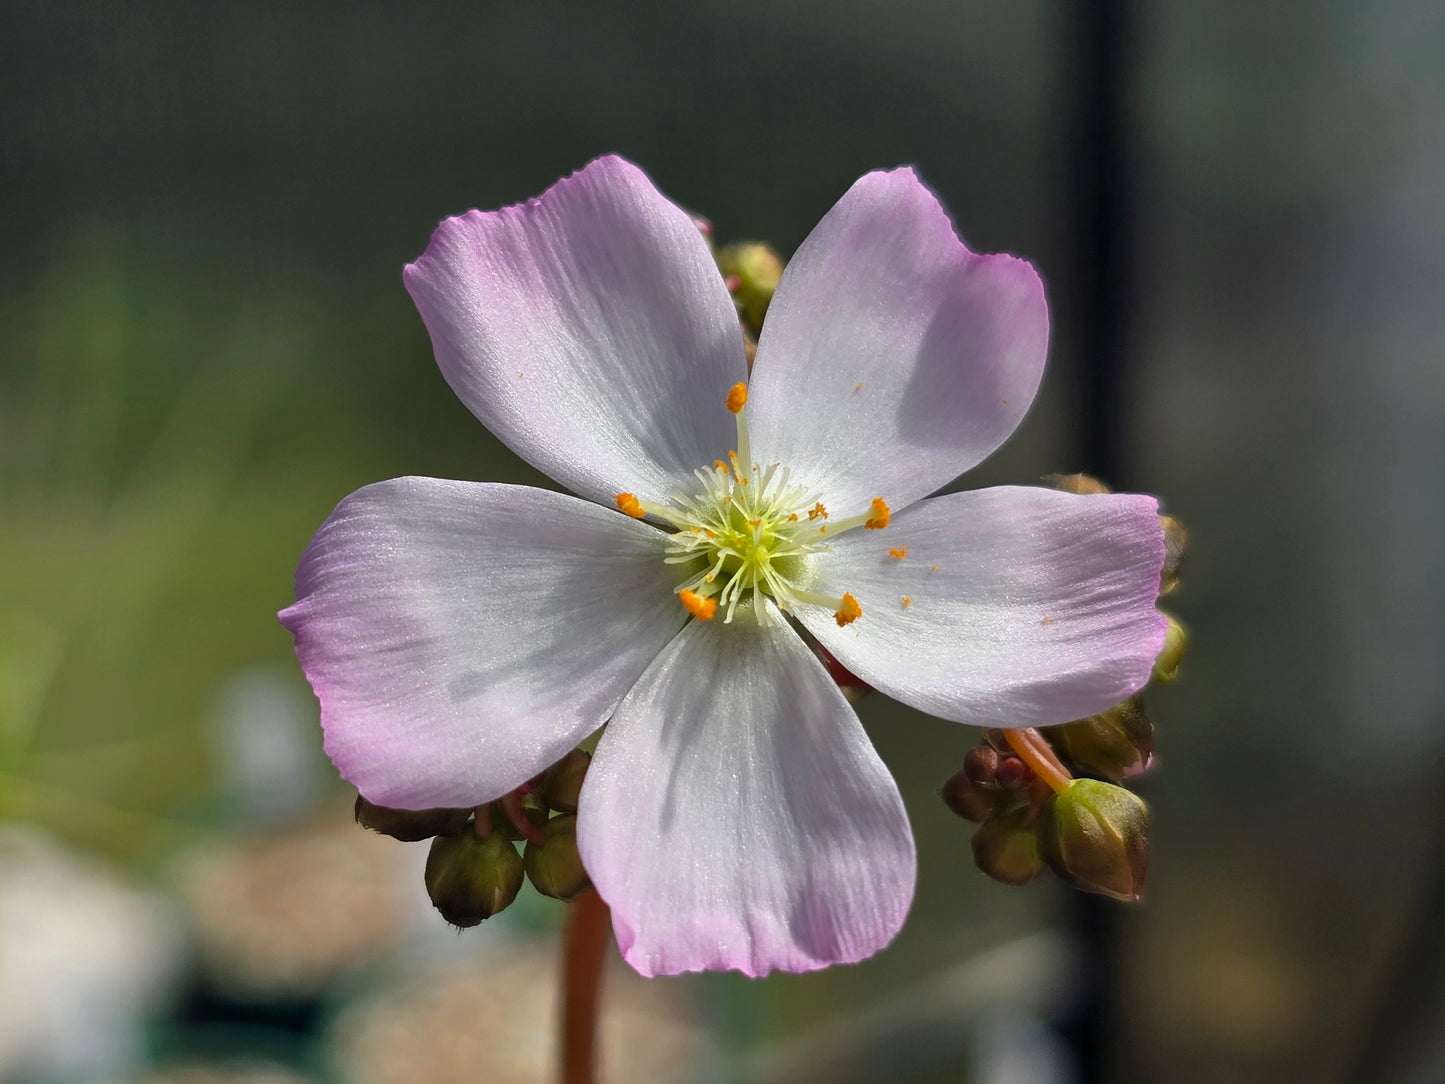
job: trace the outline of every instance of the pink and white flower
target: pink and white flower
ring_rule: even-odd
[[[1042,284],[1026,261],[969,252],[933,194],[906,168],[857,181],[799,248],[777,288],[749,377],[735,308],[694,222],[628,161],[607,156],[523,205],[445,220],[405,277],[448,383],[479,419],[520,456],[580,496],[508,485],[404,477],[365,487],[343,500],[306,549],[297,572],[297,602],[280,614],[320,702],[327,754],[370,802],[404,808],[476,806],[513,790],[606,723],[579,805],[578,844],[629,964],[645,975],[712,969],[803,971],[869,957],[897,934],[911,902],[917,862],[898,787],[799,627],[872,686],[941,718],[983,726],[1024,727],[1062,723],[1111,707],[1146,684],[1166,626],[1154,606],[1164,551],[1154,498],[1008,487],[927,497],[1001,445],[1026,413],[1041,378],[1049,330]]]

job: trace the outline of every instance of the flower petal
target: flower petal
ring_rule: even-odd
[[[865,958],[885,946],[899,930],[911,902],[916,866],[911,833],[898,790],[851,709],[811,651],[768,603],[774,624],[760,628],[753,620],[693,622],[663,651],[618,709],[598,748],[580,799],[579,843],[584,864],[602,897],[611,905],[618,944],[626,960],[644,976],[704,969],[736,969],[756,978],[774,969],[804,971]]]
[[[365,487],[344,499],[308,546],[296,574],[297,602],[279,615],[295,636],[299,660],[320,701],[326,751],[343,775],[374,803],[397,808],[466,807],[494,799],[548,766],[605,721],[621,698],[686,619],[661,560],[661,532],[573,497],[525,487],[405,477]]]
[[[1167,624],[1155,607],[1164,552],[1155,498],[1136,495],[1076,495],[1038,488],[1006,487],[945,495],[905,509],[884,531],[859,531],[839,537],[829,554],[816,560],[821,591],[854,594],[864,615],[843,629],[821,607],[803,607],[798,618],[841,663],[864,680],[901,701],[940,717],[981,726],[1024,727],[1068,722],[1112,707],[1145,685]]]
[[[991,453],[1012,433],[1031,404],[1041,378],[1048,338],[1048,317],[1042,284],[1030,263],[1010,256],[972,254],[958,238],[942,206],[909,168],[861,177],[815,228],[788,264],[767,314],[752,375],[748,407],[754,459],[781,462],[836,511],[856,515],[881,494],[896,510],[944,485]]]
[[[658,500],[735,444],[735,421],[723,407],[731,385],[746,378],[746,364],[736,311],[693,218],[660,194],[640,169],[617,157],[604,157],[554,185],[538,199],[490,213],[475,211],[442,222],[425,253],[405,269],[404,280],[431,335],[438,364],[451,387],[473,413],[517,454],[579,494],[609,505],[620,491]]]

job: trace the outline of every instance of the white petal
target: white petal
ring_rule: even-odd
[[[404,280],[431,334],[438,363],[456,394],[488,428],[524,459],[581,495],[609,505],[620,491],[659,501],[735,444],[735,422],[724,406],[730,386],[746,378],[746,365],[735,307],[692,217],[662,196],[639,168],[609,156],[558,182],[537,199],[495,212],[472,212],[441,223],[425,253],[405,270]]]
[[[865,958],[888,944],[904,920],[913,892],[916,856],[899,792],[851,709],[812,652],[768,604],[776,623],[760,629],[752,620],[693,622],[665,649],[621,705],[603,737],[580,796],[579,841],[584,864],[612,911],[619,945],[626,960],[643,975],[732,968],[756,977],[775,969],[804,971]]]
[[[830,552],[815,558],[820,591],[854,594],[863,615],[843,629],[820,607],[803,607],[798,618],[852,672],[895,698],[940,717],[981,726],[1026,727],[1068,722],[1114,706],[1145,685],[1167,624],[1155,607],[1164,552],[1155,498],[1136,495],[1077,495],[1037,488],[1007,487],[940,496],[909,507],[881,531],[859,530],[836,539]],[[902,560],[888,553],[907,548]]]
[[[789,262],[766,316],[750,385],[748,407],[755,461],[782,461],[837,514],[863,513],[873,497],[883,496],[895,510],[934,491],[986,457],[1010,435],[1030,406],[1041,378],[1048,338],[1048,319],[1042,284],[1030,264],[1007,255],[974,255],[962,244],[935,196],[907,169],[861,177],[817,226]]]
[[[661,559],[662,532],[579,499],[533,488],[404,477],[366,487],[345,498],[308,546],[297,573],[297,602],[279,616],[295,636],[300,662],[320,701],[326,751],[343,775],[374,803],[397,808],[466,807],[494,799],[545,768],[605,721],[631,685],[686,619]]]

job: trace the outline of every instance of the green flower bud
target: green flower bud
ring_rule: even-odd
[[[1085,778],[1073,780],[1066,789],[1053,796],[1042,820],[1042,849],[1045,860],[1061,878],[1080,890],[1103,894],[1122,901],[1137,901],[1145,877],[1149,854],[1147,805],[1131,791],[1109,783]]]
[[[965,819],[980,823],[1013,810],[1028,802],[1033,773],[1021,760],[1012,756],[1002,756],[990,746],[982,745],[970,750],[965,758],[963,768],[943,785],[940,795],[952,811]]]
[[[1164,645],[1155,661],[1153,669],[1153,679],[1162,683],[1172,683],[1178,676],[1180,665],[1186,652],[1188,638],[1186,631],[1180,622],[1171,615],[1166,615],[1168,622]]]
[[[1076,768],[1116,782],[1147,769],[1152,759],[1154,746],[1154,728],[1145,710],[1142,697],[1137,695],[1101,714],[1060,726],[1050,728],[1043,732],[1055,749]]]
[[[523,838],[499,802],[493,802],[490,808],[493,830],[509,841],[519,841]],[[549,813],[546,805],[535,793],[529,793],[521,797],[522,810],[528,821],[539,828],[545,826]]]
[[[1076,494],[1093,495],[1110,493],[1109,488],[1096,478],[1080,473],[1073,474],[1053,474],[1044,476],[1043,480],[1059,490]]]
[[[592,756],[580,749],[573,749],[560,761],[549,768],[543,778],[540,788],[540,796],[545,805],[558,812],[576,814],[578,798]]]
[[[552,818],[546,826],[546,840],[544,844],[527,843],[523,858],[527,875],[536,889],[544,895],[563,900],[572,900],[590,887],[590,881],[582,865],[576,842],[576,818],[574,814],[563,814]]]
[[[370,803],[358,794],[354,809],[355,820],[361,826],[404,842],[415,842],[436,836],[449,836],[459,834],[465,827],[471,811],[467,809],[432,809],[416,811],[392,809]]]
[[[1160,515],[1159,522],[1164,534],[1165,550],[1165,561],[1161,571],[1160,594],[1164,595],[1170,593],[1178,586],[1180,571],[1188,543],[1188,533],[1183,524],[1172,516]]]
[[[717,252],[717,262],[721,271],[729,280],[729,286],[745,324],[755,336],[760,329],[766,312],[783,270],[783,262],[768,245],[757,242],[744,242],[725,246]]]
[[[480,839],[471,830],[454,837],[436,837],[427,858],[424,874],[426,889],[433,904],[447,922],[461,928],[471,927],[503,910],[513,902],[523,882],[523,863],[513,844],[494,832]]]
[[[1022,885],[1033,879],[1043,867],[1039,844],[1038,822],[1025,823],[1031,813],[1027,809],[1012,814],[988,820],[979,827],[972,837],[972,847],[975,865],[988,876],[1005,884]]]

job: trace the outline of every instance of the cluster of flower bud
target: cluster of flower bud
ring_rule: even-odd
[[[432,839],[423,877],[430,900],[445,920],[461,929],[473,926],[511,906],[526,879],[543,895],[569,901],[591,888],[576,843],[576,815],[581,787],[591,759],[589,753],[576,748],[542,774],[494,802],[471,809],[396,810],[374,805],[358,795],[354,815],[361,826],[406,842]],[[519,855],[516,843],[525,844]]]
[[[1154,755],[1154,729],[1140,693],[1102,713],[1044,730],[985,730],[982,744],[967,752],[962,769],[942,786],[943,801],[958,815],[979,825],[971,842],[977,868],[1002,883],[1017,885],[1031,881],[1046,865],[1072,887],[1122,900],[1138,900],[1147,868],[1149,854],[1147,805],[1123,784],[1151,768]],[[1171,516],[1159,516],[1167,553],[1160,583],[1161,597],[1176,590],[1188,537],[1184,526]],[[1177,677],[1188,639],[1182,624],[1168,614],[1169,626],[1153,671],[1153,681],[1171,682]],[[1053,476],[1045,479],[1064,491],[1082,494],[1108,493],[1100,481],[1085,475]]]
[[[1022,886],[1048,867],[1073,887],[1126,900],[1138,899],[1148,862],[1148,813],[1144,802],[1119,783],[1074,774],[1088,769],[1120,779],[1147,764],[1148,753],[1128,741],[1122,727],[1108,728],[1104,714],[1050,731],[985,731],[985,743],[967,752],[963,768],[943,785],[942,799],[956,814],[979,825],[972,838],[973,861],[982,872],[1003,883]],[[1075,745],[1086,749],[1092,770],[1065,753],[1061,733],[1073,727]],[[1125,715],[1148,728],[1148,718],[1131,710]],[[1142,731],[1143,744],[1152,748],[1152,729]]]
[[[784,262],[769,245],[761,242],[739,242],[713,249],[713,255],[736,306],[743,335],[748,363],[751,367],[763,321],[784,269]],[[699,219],[699,227],[711,248],[713,239],[710,225]]]

